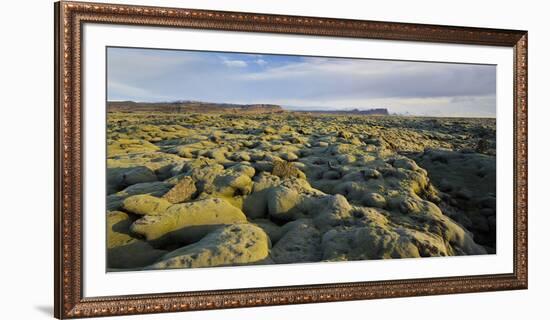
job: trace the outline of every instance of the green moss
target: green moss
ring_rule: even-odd
[[[123,208],[128,211],[140,215],[160,215],[165,213],[172,204],[168,201],[162,198],[158,198],[150,195],[145,194],[143,195],[137,195],[131,196],[123,200]]]
[[[143,235],[148,240],[158,240],[165,236],[171,239],[162,239],[161,242],[169,241],[167,242],[189,241],[202,236],[213,228],[211,227],[225,224],[240,223],[247,221],[246,217],[242,211],[224,200],[217,198],[211,198],[188,203],[176,204],[171,206],[161,215],[148,215],[138,220],[132,225],[131,230],[136,233]]]
[[[267,258],[269,253],[269,239],[265,232],[260,228],[251,224],[236,224],[216,229],[198,242],[181,248],[167,254],[160,259],[161,261],[149,267],[151,269],[189,268],[238,265],[243,264],[257,263]]]
[[[116,140],[107,140],[107,156],[110,157],[127,154],[151,152],[159,150],[159,148],[153,144],[149,142],[144,140],[134,139],[120,139]]]

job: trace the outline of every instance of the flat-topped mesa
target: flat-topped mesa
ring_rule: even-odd
[[[160,102],[145,102],[123,101],[108,101],[107,106],[109,112],[165,112],[176,113],[181,112],[210,113],[244,113],[248,114],[265,113],[280,113],[284,112],[283,108],[279,105],[267,104],[237,104],[215,103],[192,101]]]
[[[389,115],[388,109],[386,108],[372,108],[374,109],[363,110],[355,109],[348,112],[351,114],[355,114],[374,115]]]

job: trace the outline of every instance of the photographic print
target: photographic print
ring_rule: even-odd
[[[516,30],[176,8],[62,1],[55,4],[55,62],[54,314],[58,319],[141,314],[525,289],[528,285],[527,80],[527,30]]]
[[[146,270],[299,263],[319,263],[364,260],[441,257],[496,254],[496,65],[223,52],[119,47],[107,47],[107,54],[106,226],[108,271]]]

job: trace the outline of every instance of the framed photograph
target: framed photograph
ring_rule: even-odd
[[[527,31],[168,8],[61,1],[55,5],[55,60],[56,64],[55,145],[55,316],[68,318],[307,303],[519,289],[527,289]]]

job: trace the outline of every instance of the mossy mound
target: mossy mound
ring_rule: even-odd
[[[164,199],[145,194],[146,195],[137,195],[131,196],[123,200],[123,206],[124,210],[140,215],[161,215],[165,213],[172,204],[168,201]]]
[[[260,228],[251,224],[236,224],[216,229],[210,233],[198,242],[178,249],[163,256],[159,261],[146,269],[195,268],[202,267],[229,266],[244,264],[259,263],[268,257],[270,244],[269,239],[265,232]]]
[[[148,241],[152,241],[159,245],[164,245],[168,243],[187,243],[195,241],[214,229],[222,225],[247,222],[246,216],[238,209],[222,199],[216,198],[211,198],[194,202],[171,205],[162,215],[148,215],[134,222],[131,227],[132,231],[145,237]]]
[[[116,140],[107,140],[107,153],[110,157],[115,156],[136,153],[140,153],[151,152],[159,150],[159,148],[153,144],[145,140],[135,139],[120,139]]]
[[[126,213],[117,211],[107,213],[107,268],[113,268],[132,269],[144,267],[154,262],[159,258],[166,253],[166,251],[154,249],[151,245],[143,241],[133,237],[130,233],[129,229],[135,218],[131,217]]]

